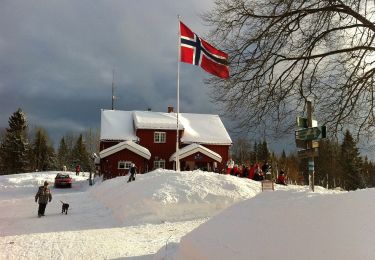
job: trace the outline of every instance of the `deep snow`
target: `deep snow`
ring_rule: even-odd
[[[73,189],[56,189],[52,187],[53,201],[47,206],[45,218],[36,218],[37,205],[33,200],[38,186],[45,180],[52,181],[57,172],[31,173],[0,176],[0,259],[184,259],[375,259],[375,248],[372,244],[375,232],[375,223],[372,219],[375,212],[373,199],[375,190],[371,189],[353,192],[339,192],[317,187],[315,193],[310,192],[306,186],[277,186],[275,191],[260,192],[260,183],[246,179],[198,171],[178,173],[166,170],[159,170],[138,176],[136,182],[126,183],[128,177],[120,177],[102,182],[98,180],[94,186],[88,186],[87,176],[76,176],[72,173],[74,180]],[[70,203],[69,215],[61,215],[61,205],[60,200]]]

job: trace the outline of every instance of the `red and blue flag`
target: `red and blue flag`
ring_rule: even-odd
[[[224,79],[230,78],[229,77],[228,55],[212,46],[193,32],[184,24],[180,21],[180,44],[181,52],[180,61],[202,67],[205,71],[209,73]]]

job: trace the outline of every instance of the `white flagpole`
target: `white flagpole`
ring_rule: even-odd
[[[178,62],[177,81],[177,117],[176,115],[177,120],[177,124],[176,143],[176,171],[179,172],[180,170],[179,151],[179,91],[180,79],[179,81],[180,75],[180,66],[181,46],[181,41],[180,22],[180,15],[177,16],[178,20]]]

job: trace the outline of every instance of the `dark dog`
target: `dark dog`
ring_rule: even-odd
[[[64,212],[67,216],[69,205],[70,204],[65,203],[61,201],[60,201],[62,204],[62,213],[61,211],[62,215]]]

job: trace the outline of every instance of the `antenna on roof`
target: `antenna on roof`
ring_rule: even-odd
[[[115,98],[114,91],[114,78],[115,70],[114,69],[112,70],[113,74],[112,87],[112,110],[114,110],[114,101],[116,97]]]

